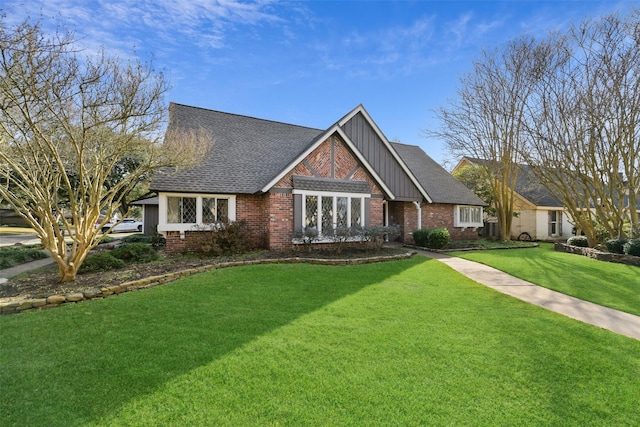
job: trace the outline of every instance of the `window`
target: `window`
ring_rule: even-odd
[[[236,196],[232,195],[206,195],[161,193],[159,200],[159,214],[158,231],[181,231],[193,230],[195,225],[210,224],[220,222],[235,221]]]
[[[202,202],[202,222],[206,224],[218,222],[228,222],[228,199],[224,198],[215,198],[203,197]]]
[[[461,205],[456,207],[456,211],[454,215],[454,227],[483,227],[482,207],[476,206],[467,206]]]
[[[351,227],[358,226],[362,226],[362,198],[351,198]]]
[[[330,236],[334,229],[338,227],[355,227],[364,225],[364,209],[365,205],[363,195],[304,194],[302,198],[302,226],[306,228],[317,228],[320,235]]]
[[[562,211],[549,211],[549,215],[548,234],[550,236],[562,236]]]
[[[192,223],[190,224],[196,223],[196,197],[167,197],[167,222],[177,224]]]
[[[318,224],[318,196],[305,196],[305,216],[304,227],[309,228],[317,228]]]

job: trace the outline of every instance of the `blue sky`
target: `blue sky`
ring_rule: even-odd
[[[79,44],[90,53],[104,46],[107,52],[126,58],[134,50],[144,60],[151,60],[155,68],[166,72],[172,85],[167,101],[318,128],[327,128],[361,102],[389,139],[420,146],[440,164],[448,158],[442,141],[424,138],[422,129],[438,127],[433,111],[454,97],[460,75],[472,70],[472,62],[484,48],[495,46],[524,33],[542,37],[549,31],[566,29],[570,23],[620,10],[624,12],[638,3],[631,1],[323,1],[144,0],[4,0],[1,6],[9,23],[17,23],[29,15],[33,18],[41,17],[47,28],[53,28],[56,22],[75,32]]]

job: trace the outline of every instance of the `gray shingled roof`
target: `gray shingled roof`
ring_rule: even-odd
[[[198,165],[173,174],[166,171],[156,173],[150,187],[155,191],[172,192],[225,193],[253,194],[258,192],[320,136],[324,130],[315,129],[238,115],[172,103],[170,108],[171,116],[170,126],[188,130],[206,129],[213,135],[213,146],[207,158]]]
[[[516,182],[515,191],[529,201],[537,206],[556,207],[563,207],[563,204],[549,192],[547,188],[543,186],[535,176],[530,166],[522,164],[519,165],[521,171]],[[468,160],[478,165],[484,165],[488,164],[488,160],[467,157]]]
[[[487,205],[483,201],[463,184],[457,180],[447,171],[424,152],[420,147],[398,143],[391,143],[391,144],[435,204],[436,203],[443,203],[485,206]]]
[[[319,179],[301,176],[293,176],[293,184],[295,189],[313,191],[327,191],[353,193],[370,193],[371,191],[368,181],[358,181],[350,180],[348,181],[332,179]]]
[[[254,194],[259,192],[327,131],[172,103],[170,109],[170,127],[186,130],[204,129],[212,134],[213,144],[208,156],[198,165],[172,173],[168,170],[156,173],[149,188],[154,191],[237,194]],[[393,147],[433,201],[438,203],[485,205],[477,196],[454,178],[417,146],[392,143]],[[335,181],[334,186],[343,190],[348,188],[350,192],[369,192],[368,183],[359,183]],[[298,186],[316,188],[317,181],[303,178],[296,181]],[[328,181],[322,181],[325,188]]]

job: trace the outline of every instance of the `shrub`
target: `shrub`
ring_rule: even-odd
[[[624,252],[624,246],[628,241],[628,239],[624,238],[618,238],[614,239],[610,239],[605,242],[606,250],[612,253],[623,254]]]
[[[159,257],[158,253],[153,248],[147,244],[141,243],[133,243],[129,244],[125,244],[113,250],[109,253],[114,257],[126,261],[144,263],[153,261],[158,259]]]
[[[358,235],[359,229],[354,227],[339,226],[332,230],[330,237],[335,244],[334,247],[335,252],[339,254],[343,251],[346,245],[354,236]]]
[[[116,239],[108,235],[104,235],[100,236],[100,240],[99,244],[103,244],[110,243],[116,240]]]
[[[428,234],[428,243],[427,247],[434,249],[440,249],[446,246],[450,241],[450,235],[449,231],[445,228],[436,228],[430,230]]]
[[[127,244],[132,243],[151,243],[151,237],[143,234],[132,234],[121,239],[122,242]]]
[[[123,267],[125,265],[124,261],[115,257],[109,252],[104,252],[99,254],[93,255],[89,255],[84,261],[80,267],[78,272],[82,274],[82,273],[86,273],[106,271]]]
[[[12,246],[0,248],[0,269],[9,268],[21,264],[33,261],[39,259],[48,258],[47,254],[32,247],[18,246]]]
[[[421,228],[423,229],[416,230],[413,232],[413,236],[414,240],[416,246],[426,247],[428,244],[428,239],[430,231],[429,229]]]
[[[636,240],[631,240],[625,243],[623,247],[623,250],[624,254],[640,257],[640,239],[634,239]]]
[[[249,231],[247,222],[243,220],[227,223],[217,223],[198,227],[195,229],[201,232],[201,243],[197,251],[208,256],[216,256],[242,254],[248,251],[251,247],[249,239]]]
[[[316,227],[305,227],[294,232],[294,238],[302,242],[306,250],[310,252],[313,243],[319,239],[319,235],[318,231]]]
[[[396,225],[390,226],[370,226],[359,228],[360,237],[366,246],[374,248],[381,248],[386,241],[394,241],[399,237],[402,231],[401,227]]]
[[[586,237],[587,236],[573,236],[568,239],[567,242],[568,245],[582,247],[588,247],[588,241]]]

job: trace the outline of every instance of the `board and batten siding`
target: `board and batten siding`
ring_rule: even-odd
[[[380,137],[361,113],[358,113],[342,126],[344,131],[380,177],[388,186],[394,194],[397,201],[420,201],[424,198],[421,193],[386,146]]]

